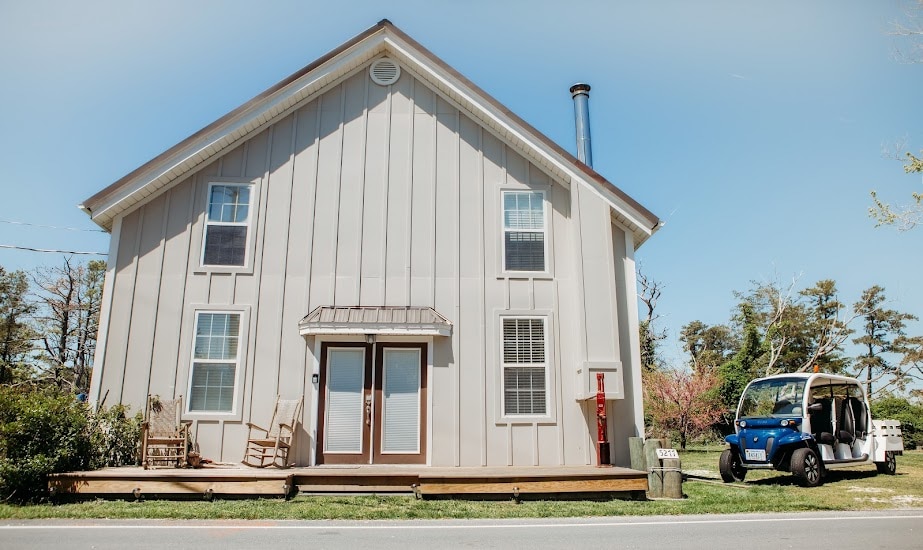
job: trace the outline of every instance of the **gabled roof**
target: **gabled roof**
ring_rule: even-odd
[[[427,83],[465,109],[468,115],[489,128],[531,161],[536,163],[569,185],[586,185],[610,205],[614,218],[631,230],[637,247],[658,229],[660,222],[657,217],[603,177],[531,126],[388,21],[382,21],[189,137],[84,201],[80,206],[101,227],[110,231],[115,219],[141,205],[190,175],[200,168],[337,84],[359,67],[386,53],[401,63],[401,68]]]

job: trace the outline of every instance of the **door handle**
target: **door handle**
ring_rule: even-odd
[[[372,407],[372,397],[370,394],[365,396],[365,404],[366,420],[366,424],[370,426],[371,425]]]

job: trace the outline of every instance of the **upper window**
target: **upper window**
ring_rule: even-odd
[[[503,318],[502,323],[503,348],[502,352],[503,390],[503,409],[505,415],[544,415],[548,414],[547,401],[547,380],[546,341],[545,318]]]
[[[503,259],[505,271],[540,272],[546,271],[546,231],[544,191],[503,191]]]
[[[239,365],[239,350],[241,313],[207,312],[197,312],[192,366],[190,380],[189,403],[189,412],[209,412],[228,413],[233,412],[236,378]]]
[[[202,265],[209,266],[223,266],[242,267],[246,264],[251,218],[251,200],[253,184],[222,184],[210,184],[208,192],[208,207],[203,242]]]

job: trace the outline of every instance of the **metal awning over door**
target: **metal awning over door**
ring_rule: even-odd
[[[363,334],[426,336],[452,336],[452,324],[443,316],[430,307],[391,306],[371,307],[319,306],[298,323],[301,336],[312,335]]]

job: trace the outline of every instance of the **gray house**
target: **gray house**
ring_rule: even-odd
[[[304,466],[339,463],[456,466],[584,465],[596,462],[596,373],[605,373],[613,464],[629,464],[627,438],[643,433],[634,251],[660,226],[656,217],[597,173],[526,123],[386,20],[359,35],[86,200],[80,207],[112,235],[90,399],[143,408],[147,394],[184,397],[195,440],[206,458],[239,462],[244,452],[248,421],[266,425],[277,397],[305,399],[294,462]]]

